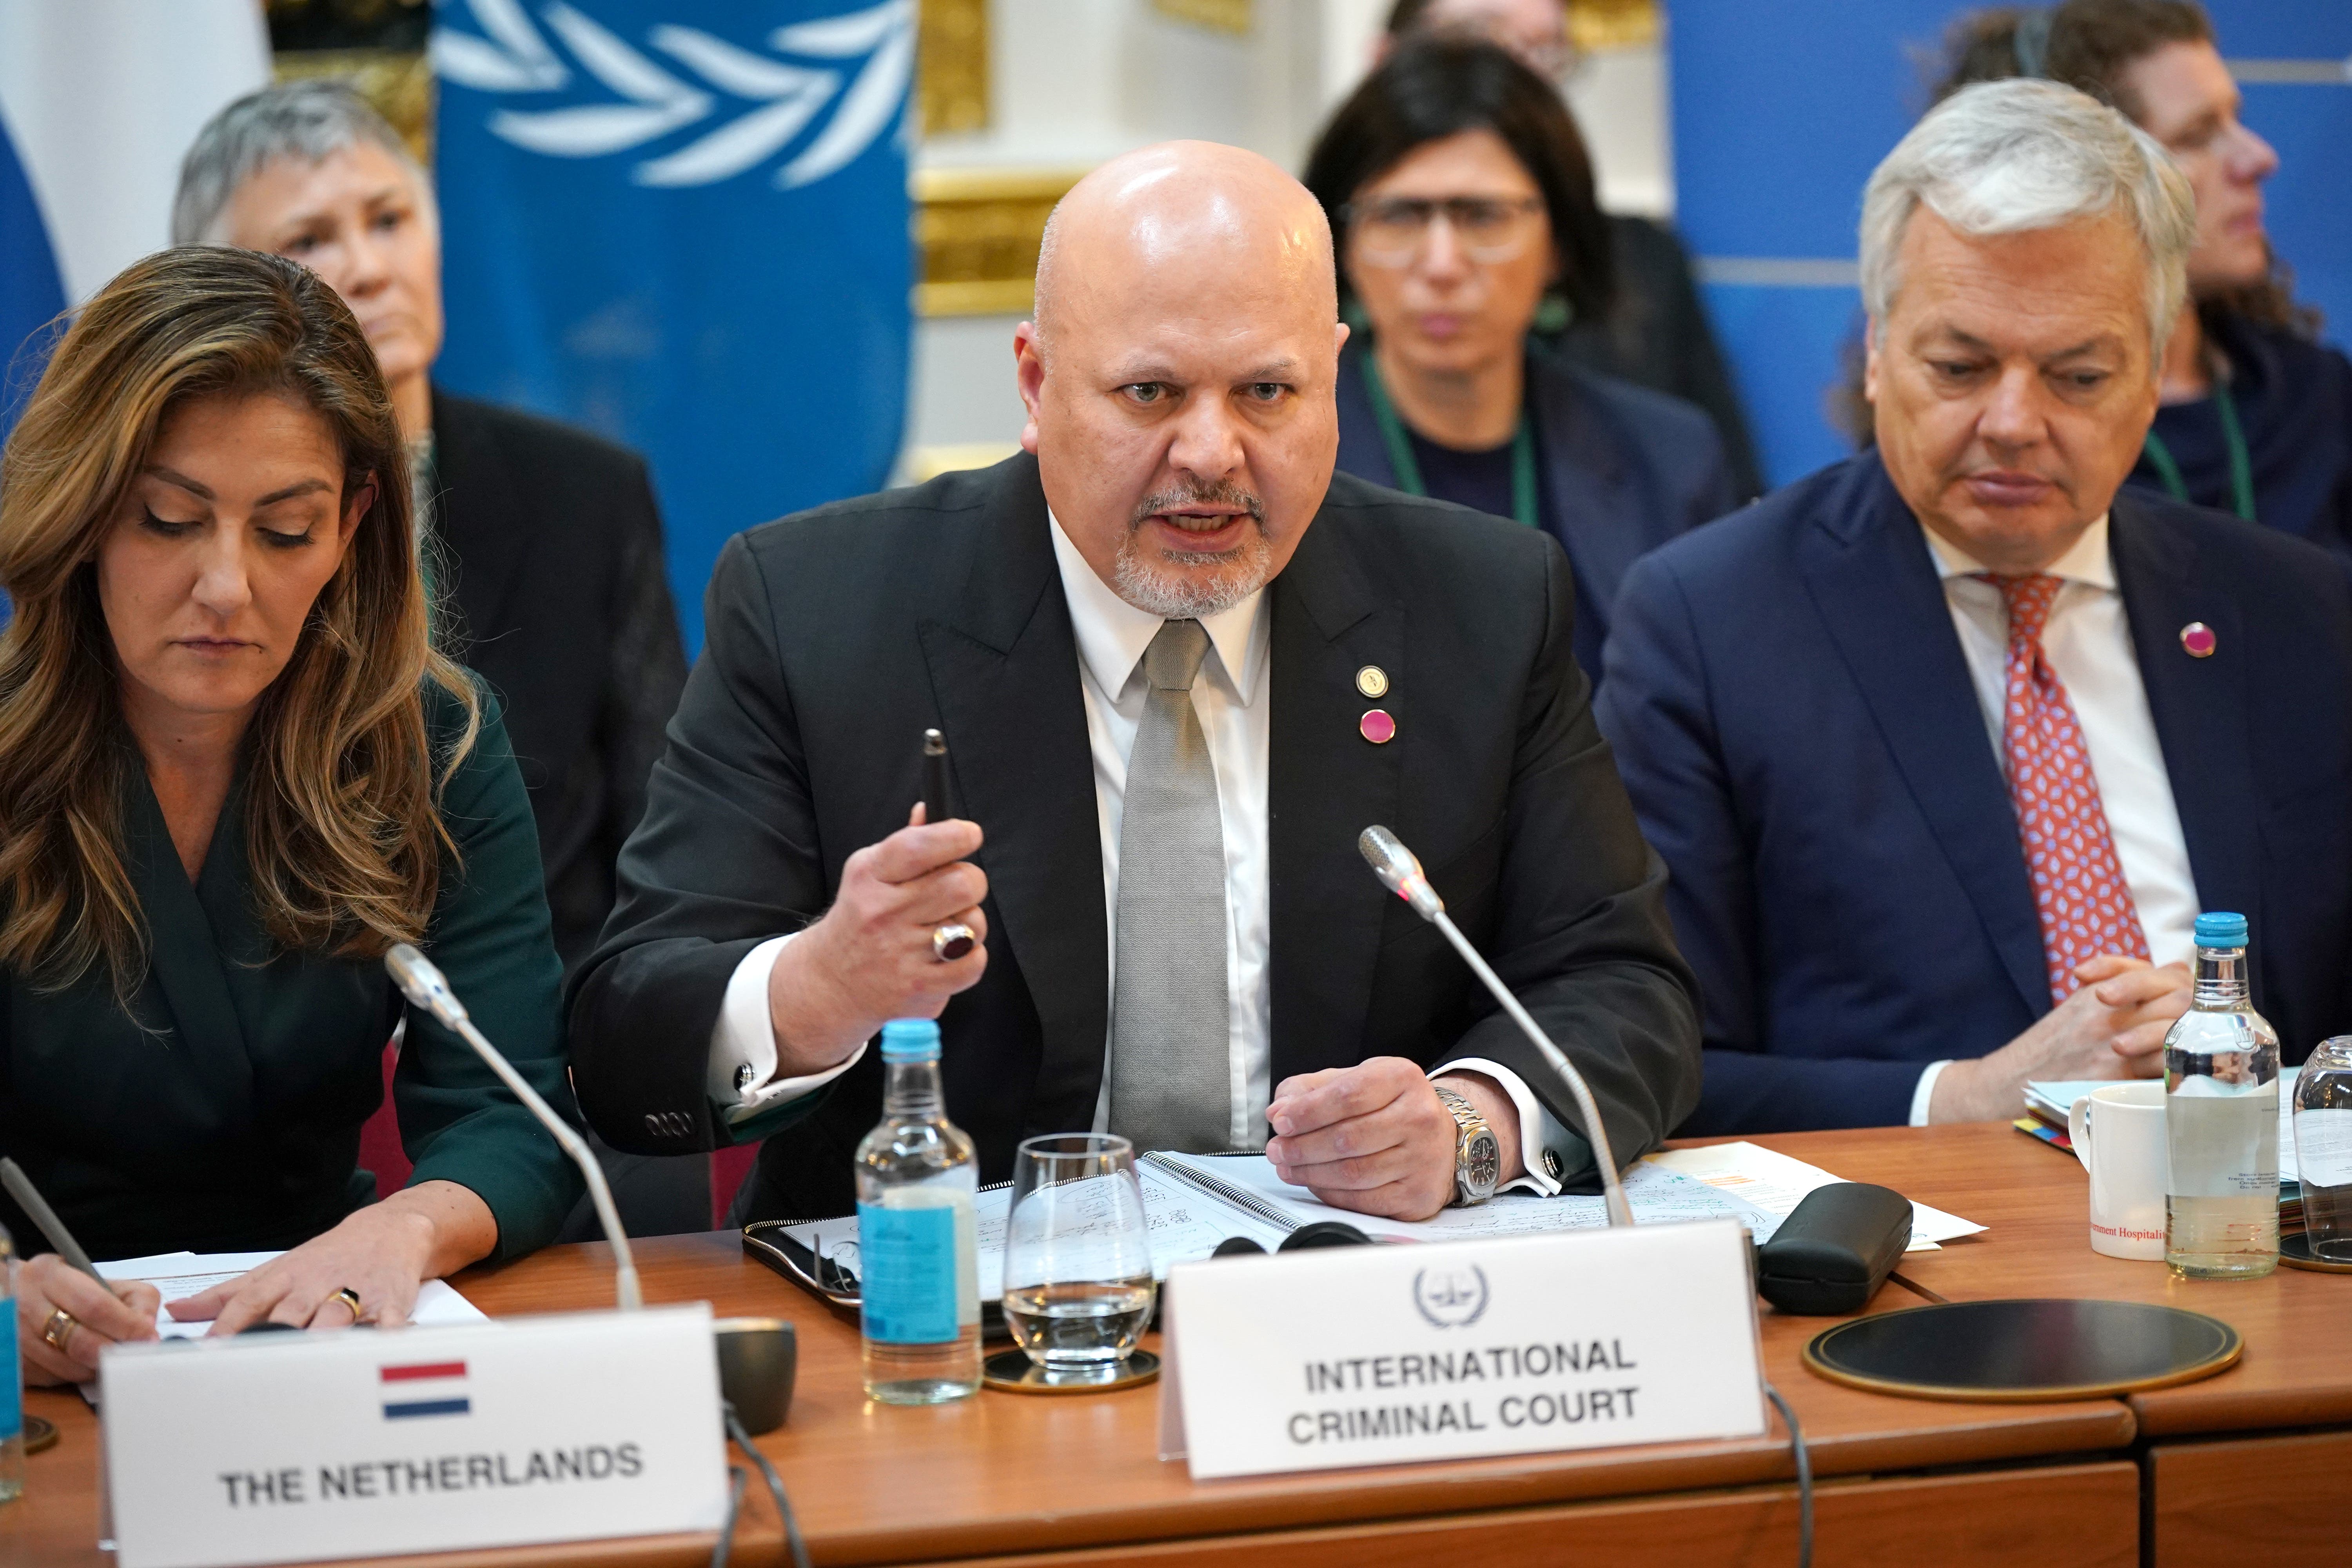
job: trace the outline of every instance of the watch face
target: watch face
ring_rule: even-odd
[[[1500,1168],[1499,1147],[1491,1131],[1481,1131],[1471,1138],[1468,1144],[1466,1167],[1464,1176],[1473,1194],[1481,1196],[1491,1194],[1498,1184]]]

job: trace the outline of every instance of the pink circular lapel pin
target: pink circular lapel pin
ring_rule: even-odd
[[[2186,652],[2195,658],[2211,658],[2217,647],[2216,634],[2205,624],[2200,621],[2189,623],[2179,632],[2179,640]]]
[[[1363,738],[1374,744],[1385,744],[1394,737],[1397,728],[1395,721],[1386,710],[1375,708],[1365,712],[1360,721],[1359,729]]]

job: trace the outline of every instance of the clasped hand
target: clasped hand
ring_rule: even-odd
[[[1953,1062],[1937,1079],[1931,1097],[1929,1121],[1936,1122],[2006,1119],[2021,1113],[2023,1085],[2030,1080],[2117,1079],[2158,1076],[2164,1036],[2190,1003],[2191,983],[2187,966],[2177,963],[2158,967],[2139,958],[2103,953],[2075,967],[2081,986],[2019,1037],[1984,1058]]]
[[[1265,1151],[1278,1175],[1330,1205],[1389,1218],[1419,1222],[1434,1215],[1454,1198],[1458,1127],[1420,1065],[1402,1058],[1375,1058],[1351,1068],[1297,1075],[1281,1082],[1267,1110],[1274,1133]],[[1447,1074],[1437,1081],[1460,1093],[1478,1110],[1499,1142],[1504,1183],[1523,1173],[1517,1108],[1501,1088],[1481,1074]]]

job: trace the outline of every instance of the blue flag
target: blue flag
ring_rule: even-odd
[[[5,437],[43,368],[56,334],[43,330],[68,307],[79,307],[128,265],[169,243],[169,212],[182,160],[201,127],[224,105],[268,81],[269,59],[265,19],[251,0],[180,0],[160,6],[139,0],[0,0],[0,437]]]
[[[699,647],[702,592],[721,543],[740,528],[793,510],[881,487],[901,439],[910,323],[905,112],[915,47],[914,0],[437,0],[431,53],[440,87],[437,152],[448,339],[435,378],[454,390],[576,423],[638,448],[650,459],[668,531],[670,572],[690,647]]]

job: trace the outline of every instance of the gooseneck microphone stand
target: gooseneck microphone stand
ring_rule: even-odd
[[[604,1231],[615,1257],[619,1310],[635,1311],[643,1306],[640,1285],[627,1238],[617,1214],[604,1175],[585,1142],[556,1114],[503,1056],[471,1023],[467,1008],[455,996],[442,973],[414,946],[401,942],[384,956],[387,972],[408,1000],[467,1042],[539,1121],[582,1171]]]
[[[1359,837],[1359,849],[1381,882],[1426,921],[1437,927],[1570,1089],[1577,1104],[1601,1172],[1610,1225],[1630,1226],[1634,1223],[1598,1107],[1581,1074],[1557,1047],[1445,913],[1444,904],[1429,883],[1417,858],[1389,828],[1376,825],[1366,828]]]

